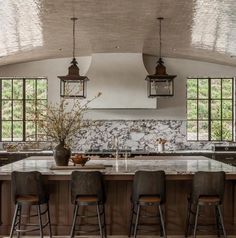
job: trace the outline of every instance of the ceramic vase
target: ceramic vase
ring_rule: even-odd
[[[68,166],[69,160],[71,155],[71,151],[69,147],[66,146],[64,140],[62,140],[54,149],[54,158],[57,166]]]

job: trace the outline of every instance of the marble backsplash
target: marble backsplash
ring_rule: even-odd
[[[160,138],[167,140],[165,147],[166,150],[180,150],[187,149],[185,150],[212,149],[212,143],[208,142],[188,142],[186,139],[186,121],[182,120],[118,120],[106,121],[100,120],[93,122],[92,126],[81,131],[81,132],[76,138],[77,143],[74,144],[74,149],[82,151],[91,149],[94,150],[105,150],[114,148],[114,138],[117,137],[119,142],[119,148],[124,149],[158,151],[157,139]]]
[[[161,138],[166,140],[165,146],[165,150],[211,150],[213,143],[211,142],[195,142],[187,141],[186,134],[186,121],[182,120],[99,120],[95,121],[90,121],[90,126],[83,129],[73,138],[74,144],[69,146],[75,151],[100,150],[108,150],[115,149],[115,138],[117,138],[119,145],[119,149],[143,150],[152,151],[158,151],[158,145],[157,140]],[[9,143],[0,143],[8,145],[11,144],[16,144],[16,150],[24,150],[28,148],[33,149],[42,149],[51,150],[55,147],[56,143],[42,142],[13,142]],[[4,148],[4,145],[0,145]]]

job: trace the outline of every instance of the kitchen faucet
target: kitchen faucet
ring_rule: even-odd
[[[119,157],[119,141],[118,136],[115,136],[114,140],[115,150],[115,156],[117,160]]]

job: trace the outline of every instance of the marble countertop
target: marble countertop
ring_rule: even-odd
[[[138,151],[131,151],[131,154],[135,155],[142,154],[150,154],[154,156],[157,155],[165,155],[174,154],[178,155],[178,154],[182,155],[187,154],[231,154],[236,154],[236,151],[224,151],[204,150],[167,150],[162,152],[154,151],[142,151],[136,150]],[[35,150],[15,151],[10,151],[0,150],[0,154],[22,154],[45,155],[49,155],[53,154],[53,151],[51,150]],[[91,154],[108,154],[112,152],[106,151],[100,150],[102,151],[86,151],[88,152],[80,151],[72,151],[72,153],[79,153],[84,154],[82,153]],[[122,151],[119,152],[122,153]]]
[[[142,157],[134,159],[127,159],[129,160],[119,159],[117,160],[113,158],[105,159],[92,159],[85,165],[95,165],[102,164],[111,166],[106,168],[101,171],[106,175],[132,175],[138,170],[164,170],[167,175],[190,175],[198,171],[225,171],[227,174],[236,175],[236,167],[201,156],[191,156],[187,159],[186,156],[170,156],[166,159],[142,159]],[[9,176],[13,170],[22,171],[38,171],[45,175],[70,175],[72,170],[51,170],[50,168],[55,164],[54,160],[52,156],[33,156],[26,159],[19,161],[0,167],[0,176]]]
[[[236,151],[223,151],[205,150],[167,150],[162,152],[154,151],[131,151],[132,154],[137,154],[142,153],[158,155],[173,154],[215,154],[232,154],[236,153]],[[53,153],[53,151],[51,150],[34,150],[16,151],[10,151],[0,150],[0,154],[28,154],[49,155]],[[77,151],[72,151],[72,153],[85,153],[90,154],[91,153],[105,154],[109,152],[99,151],[93,151],[89,152]]]

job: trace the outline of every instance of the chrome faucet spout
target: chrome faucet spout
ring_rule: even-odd
[[[116,136],[114,140],[115,149],[116,153],[115,151],[116,155],[117,160],[119,157],[119,143],[118,136]]]

